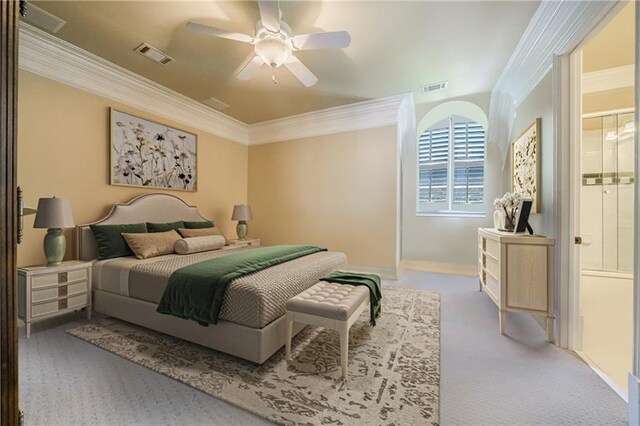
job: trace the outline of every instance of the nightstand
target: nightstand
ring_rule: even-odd
[[[236,239],[230,240],[227,241],[227,247],[231,248],[234,247],[255,246],[260,246],[261,242],[259,238],[248,238],[245,240],[240,240]]]
[[[91,262],[75,261],[70,261],[54,267],[42,266],[18,267],[18,316],[25,321],[27,339],[30,335],[30,325],[33,320],[48,318],[84,308],[87,310],[87,318],[91,320]]]

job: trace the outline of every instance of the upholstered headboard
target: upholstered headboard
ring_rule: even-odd
[[[137,197],[127,203],[115,204],[105,218],[91,224],[129,224],[147,222],[164,223],[182,220],[187,221],[200,221],[205,220],[198,211],[196,207],[188,205],[181,199],[173,195],[158,193],[153,193]],[[76,226],[77,256],[79,260],[91,260],[96,258],[98,253],[95,239],[88,224]]]

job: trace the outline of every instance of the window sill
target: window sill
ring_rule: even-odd
[[[486,214],[483,212],[475,212],[453,211],[438,211],[434,212],[416,212],[416,217],[450,217],[473,218],[486,218]]]

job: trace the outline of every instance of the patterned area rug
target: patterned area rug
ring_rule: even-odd
[[[261,366],[226,354],[111,318],[99,320],[68,331],[72,335],[116,354],[279,424],[336,424],[340,425],[357,424],[439,424],[440,343],[440,298],[438,293],[396,288],[384,288],[382,313],[375,327],[368,326],[368,309],[351,328],[349,354],[349,373],[346,382],[340,378],[339,336],[332,330],[307,327],[294,339],[292,347],[293,361],[286,362],[283,348]]]

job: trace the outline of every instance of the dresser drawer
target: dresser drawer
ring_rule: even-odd
[[[77,296],[69,297],[67,300],[67,308],[83,307],[83,306],[87,305],[88,298],[88,294],[83,294]]]
[[[52,299],[58,299],[59,295],[59,287],[54,287],[52,288],[37,290],[32,292],[31,300],[34,303],[45,301]]]
[[[59,299],[49,302],[34,304],[31,308],[31,314],[32,318],[48,315],[63,310],[83,307],[87,305],[88,295],[86,293],[79,295],[67,298]]]
[[[498,242],[485,238],[484,241],[485,252],[492,257],[496,259],[498,259],[500,254],[500,245]]]
[[[485,268],[489,274],[493,276],[495,279],[499,280],[500,278],[500,266],[497,260],[493,259],[493,258],[488,256],[484,256],[484,262]]]
[[[85,268],[63,272],[48,274],[39,275],[31,277],[31,287],[34,289],[51,286],[53,285],[82,280],[87,280],[87,269]]]
[[[88,290],[88,281],[84,281],[78,283],[70,284],[59,287],[59,296],[65,296],[69,295],[69,296],[82,293],[86,293]]]
[[[500,298],[500,284],[498,280],[497,280],[489,274],[485,274],[485,283],[486,289],[495,299],[495,300],[499,302]]]
[[[33,319],[37,317],[54,313],[59,310],[59,301],[55,299],[55,301],[33,305],[32,304],[31,311],[31,315]]]

